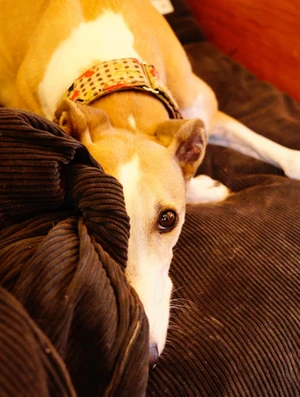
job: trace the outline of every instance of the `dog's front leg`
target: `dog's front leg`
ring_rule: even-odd
[[[249,156],[266,162],[282,169],[287,177],[296,179],[300,179],[300,151],[295,150],[285,147],[258,134],[233,118],[222,112],[217,111],[213,120],[213,124],[209,130],[209,143],[228,147]],[[229,189],[218,181],[216,181],[205,175],[200,175],[191,180],[187,193],[187,203],[192,204],[200,203],[217,202],[222,201],[228,197],[230,193]]]
[[[232,148],[244,154],[271,164],[283,170],[286,176],[300,180],[300,152],[280,145],[256,133],[238,121],[224,113],[218,110],[218,106],[216,98],[212,90],[209,86],[196,76],[192,74],[187,87],[187,94],[191,93],[192,103],[187,103],[187,97],[183,96],[185,100],[182,109],[183,116],[187,118],[194,117],[198,117],[203,120],[209,137],[209,143]],[[201,175],[192,179],[187,193],[187,203],[194,203],[218,202],[227,198],[230,192],[225,186],[214,180],[204,175]]]
[[[282,169],[287,177],[296,179],[300,179],[300,151],[290,149],[268,139],[254,132],[233,118],[222,112],[218,111],[214,120],[214,124],[212,127],[209,138],[209,143],[225,146],[236,150],[246,155],[266,162]]]
[[[230,190],[224,185],[220,182],[206,175],[199,175],[191,179],[188,186],[186,198],[187,204],[195,204],[214,203],[222,201],[226,199],[230,194]]]

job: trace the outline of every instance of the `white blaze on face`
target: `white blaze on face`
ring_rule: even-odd
[[[97,18],[93,21],[80,23],[71,33],[67,39],[61,42],[50,58],[44,77],[39,86],[39,95],[44,114],[49,118],[53,118],[54,113],[59,102],[72,83],[83,73],[90,68],[98,63],[113,59],[133,57],[142,60],[134,48],[134,36],[121,14],[106,10]]]
[[[138,184],[140,176],[140,172],[139,167],[140,167],[140,163],[138,155],[135,155],[132,160],[126,164],[121,166],[119,169],[119,174],[118,178],[119,182],[123,185],[123,189],[125,198],[126,209],[129,215],[134,211],[134,204],[135,198],[138,193]]]
[[[118,179],[123,186],[126,207],[130,220],[131,225],[128,252],[128,262],[126,271],[126,275],[130,284],[134,287],[142,302],[149,322],[150,332],[150,343],[157,344],[160,354],[164,347],[168,325],[169,317],[169,308],[172,285],[168,272],[172,256],[172,246],[168,247],[170,243],[167,238],[164,244],[164,237],[160,235],[155,226],[157,220],[157,216],[155,206],[155,198],[151,188],[143,183],[143,176],[140,167],[140,161],[137,154],[127,164],[123,165],[119,168]]]

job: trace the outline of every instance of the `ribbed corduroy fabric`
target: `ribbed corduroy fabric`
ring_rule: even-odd
[[[0,380],[0,392],[1,396],[30,396],[34,397],[61,396],[70,396],[74,397],[76,395],[64,363],[47,337],[42,333],[21,304],[4,288],[0,288],[0,364],[1,371]]]
[[[33,114],[1,108],[0,113],[0,280],[1,287],[0,324],[3,331],[0,335],[0,345],[7,347],[0,361],[0,396],[62,396],[66,395],[91,396],[139,396],[143,394],[146,386],[148,373],[148,323],[141,304],[134,290],[127,284],[123,271],[126,264],[129,223],[124,205],[122,188],[114,178],[105,175],[83,146],[63,133],[57,126]]]
[[[202,205],[188,207],[185,224],[175,251],[170,273],[174,284],[173,307],[167,345],[158,365],[151,371],[147,396],[246,397],[299,397],[300,390],[300,182],[283,177],[282,171],[272,166],[244,156],[229,149],[209,145],[205,159],[198,172],[207,174],[229,186],[234,193],[226,202],[215,205]],[[213,87],[217,95],[221,109],[239,120],[257,132],[286,146],[300,150],[300,105],[268,84],[260,81],[202,39],[201,33],[181,0],[174,0],[175,13],[168,18],[184,43],[195,72]]]
[[[232,396],[276,396],[297,397],[300,392],[299,361],[300,312],[299,299],[300,267],[299,229],[300,221],[300,186],[286,179],[282,184],[276,176],[263,186],[254,186],[235,195],[222,205],[189,207],[185,224],[176,250],[171,272],[175,290],[172,303],[174,307],[172,313],[169,340],[159,363],[150,375],[149,396]],[[287,196],[293,200],[293,205],[286,207]]]

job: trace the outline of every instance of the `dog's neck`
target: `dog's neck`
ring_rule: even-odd
[[[64,97],[81,104],[95,107],[99,107],[104,110],[109,114],[112,125],[116,128],[123,128],[129,130],[134,133],[141,132],[151,136],[154,132],[157,123],[164,121],[168,118],[177,119],[182,117],[177,104],[171,93],[160,78],[156,69],[152,66],[133,58],[124,58],[102,62],[87,70],[75,80],[64,96]]]
[[[148,93],[140,91],[121,91],[107,95],[93,102],[90,106],[96,107],[106,111],[110,118],[111,123],[114,127],[131,131],[133,133],[141,133],[146,134],[151,137],[155,135],[156,128],[158,124],[169,119],[169,115],[167,110],[163,103],[156,97]]]

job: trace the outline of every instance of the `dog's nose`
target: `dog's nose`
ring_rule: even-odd
[[[150,344],[149,355],[149,365],[150,369],[155,367],[158,361],[159,357],[158,349],[157,344]]]

